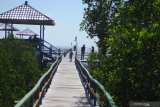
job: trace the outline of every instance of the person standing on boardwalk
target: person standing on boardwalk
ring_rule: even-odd
[[[91,52],[94,53],[94,46],[92,46]]]
[[[84,60],[85,49],[85,45],[83,45],[81,49],[81,60]]]
[[[72,62],[73,53],[71,49],[71,53],[70,51],[69,56],[70,62]]]

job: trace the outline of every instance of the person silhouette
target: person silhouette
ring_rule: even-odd
[[[92,46],[91,52],[94,53],[94,46]]]
[[[84,44],[81,48],[81,60],[84,60],[85,49],[85,45]]]
[[[69,56],[70,62],[72,62],[73,53],[71,49],[71,53],[70,51]]]

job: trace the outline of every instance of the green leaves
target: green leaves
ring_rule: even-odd
[[[89,36],[91,38],[98,37],[99,39],[98,44],[97,42],[99,49],[100,47],[104,55],[106,52],[106,48],[104,43],[103,40],[108,37],[108,31],[109,29],[112,25],[112,18],[114,13],[114,9],[115,7],[113,5],[113,1],[107,0],[82,0],[83,2],[86,6],[84,10],[85,11],[84,13],[84,17],[83,15],[84,20],[82,21],[80,25],[81,29],[81,30],[85,30]]]
[[[9,38],[1,40],[0,45],[0,85],[1,83],[0,90],[0,106],[5,107],[9,107],[14,106],[14,101],[16,101],[22,98],[34,85],[43,72],[39,69],[39,67],[36,56],[35,52],[31,46],[26,42],[16,39],[12,38]]]
[[[107,51],[106,54],[101,54],[101,51],[95,55],[91,54],[88,60],[88,64],[94,77],[104,85],[109,93],[112,95],[114,100],[119,107],[128,107],[129,101],[159,101],[160,99],[160,56],[160,10],[159,8],[160,4],[159,0],[152,0],[154,1],[146,0],[131,0],[127,1],[116,1],[114,6],[116,10],[116,14],[111,17],[107,17],[106,21],[112,20],[111,21],[108,26],[103,26],[103,24],[108,24],[103,22],[105,20],[101,20],[103,16],[99,15],[98,23],[94,24],[91,20],[86,23],[91,26],[95,25],[94,28],[104,28],[106,33],[100,33],[96,29],[94,33],[97,34],[100,39],[99,43],[103,43]],[[107,11],[101,11],[100,14],[106,14]],[[97,66],[95,67],[95,61],[99,61]],[[103,40],[99,37],[104,34]],[[101,3],[97,0],[96,0],[95,3]],[[97,10],[98,12],[98,5]],[[100,31],[103,32],[103,30]]]

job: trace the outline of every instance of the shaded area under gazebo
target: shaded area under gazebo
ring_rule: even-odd
[[[52,53],[56,53],[54,54],[58,53],[52,50],[52,48],[53,47],[50,43],[50,47],[44,45],[45,42],[44,37],[44,26],[47,25],[53,25],[51,26],[55,25],[55,22],[47,16],[38,11],[29,5],[27,1],[25,1],[25,4],[19,6],[8,11],[1,14],[0,15],[0,22],[3,23],[7,24],[11,24],[12,27],[14,23],[15,24],[25,24],[36,25],[40,25],[40,32],[39,36],[40,36],[38,43],[38,47],[37,51],[38,51],[40,55],[41,60],[42,62],[45,56],[48,57],[53,58],[52,55]],[[48,51],[45,50],[47,47]],[[57,51],[59,50],[56,48],[53,49],[57,49]],[[49,50],[50,54],[48,52]],[[12,33],[13,35],[13,32]]]

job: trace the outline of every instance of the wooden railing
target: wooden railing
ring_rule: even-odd
[[[43,49],[40,51],[44,54],[43,55],[52,59],[53,59],[60,56],[61,54],[61,50],[57,48],[51,44],[44,40],[45,41],[40,40],[42,41],[40,42],[44,42],[44,45],[42,45]]]
[[[79,59],[81,59],[81,52],[77,52],[76,57]],[[87,57],[88,59],[89,51],[87,54],[87,51],[84,55],[84,59],[86,62]]]
[[[55,48],[52,50],[57,50],[59,49],[48,42],[44,40],[44,43],[48,44],[48,45],[53,47],[51,48]]]
[[[75,62],[77,69],[80,73],[81,79],[82,77],[82,81],[84,84],[85,88],[88,95],[91,100],[93,106],[97,106],[97,103],[99,107],[116,107],[116,106],[113,100],[110,95],[100,83],[90,75],[89,71],[85,68],[80,60],[78,60],[77,56],[75,59]]]
[[[62,54],[61,56],[57,58],[55,62],[51,65],[50,69],[41,77],[33,89],[27,94],[19,101],[15,101],[18,103],[14,106],[17,107],[40,107],[38,106],[42,103],[42,99],[45,95],[45,94],[50,86],[52,79],[57,70],[58,66],[62,59]]]

